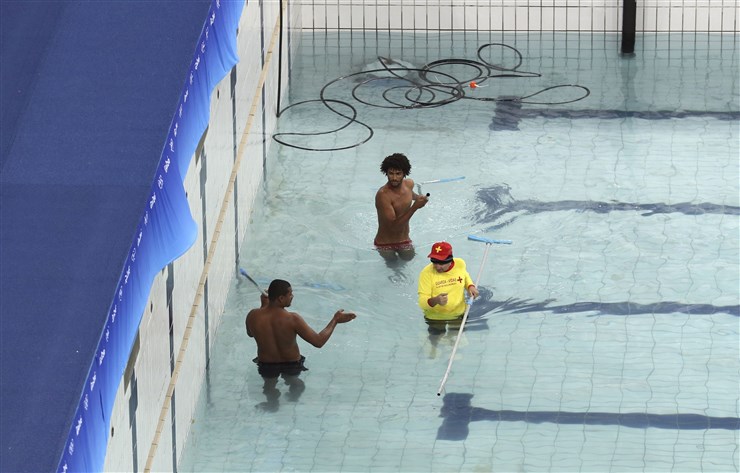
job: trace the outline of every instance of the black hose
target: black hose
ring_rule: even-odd
[[[353,73],[334,79],[322,87],[319,98],[298,102],[278,111],[278,116],[291,108],[310,103],[320,103],[331,112],[347,121],[337,128],[320,132],[283,132],[274,134],[273,139],[281,144],[298,149],[312,151],[335,151],[355,148],[369,141],[374,135],[373,128],[357,119],[358,113],[357,109],[349,103],[345,101],[327,97],[327,89],[333,85],[356,77],[372,75],[352,88],[351,95],[355,101],[371,107],[393,109],[414,109],[439,107],[464,99],[484,102],[511,101],[529,104],[546,105],[564,104],[579,101],[590,95],[590,90],[584,86],[572,84],[551,86],[528,95],[517,97],[477,97],[466,94],[466,87],[479,87],[487,81],[498,78],[529,78],[542,77],[539,73],[518,70],[524,61],[522,55],[517,49],[502,43],[488,43],[479,47],[477,51],[478,60],[459,58],[437,60],[429,63],[420,68],[394,67],[387,65],[393,61],[378,56],[382,68]],[[318,136],[337,133],[353,124],[366,128],[367,136],[352,144],[338,147],[316,148],[297,145],[285,140],[289,136]],[[511,50],[517,58],[515,67],[507,67],[490,63],[482,57],[482,51],[495,46]],[[565,87],[580,89],[583,93],[573,99],[556,102],[541,102],[528,100],[546,91]],[[382,101],[375,103],[361,97],[362,88],[379,80],[392,81],[394,85],[386,88],[382,93]],[[457,66],[468,66],[475,74],[461,79],[439,70],[442,66]],[[278,108],[280,96],[280,74],[278,74]],[[390,76],[382,77],[371,76],[376,73],[386,73]],[[341,105],[348,113],[338,110],[337,105]],[[282,29],[282,8],[281,10],[281,31]]]

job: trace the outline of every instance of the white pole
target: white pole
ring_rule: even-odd
[[[448,364],[447,368],[436,395],[440,396],[451,370],[452,365],[458,346],[472,303],[472,301],[466,308]],[[486,246],[484,254],[476,279],[475,283],[476,289],[478,286],[486,260],[487,260],[488,252],[492,243],[505,244],[511,244],[511,240],[493,240],[475,236],[469,234],[468,239],[476,241],[481,241],[486,243]]]

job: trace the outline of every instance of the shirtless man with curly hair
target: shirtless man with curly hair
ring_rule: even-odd
[[[388,182],[377,191],[375,199],[375,204],[378,216],[378,229],[374,242],[376,248],[387,261],[393,261],[399,258],[405,261],[411,260],[414,255],[414,248],[409,235],[409,221],[416,211],[426,205],[429,197],[414,193],[414,180],[407,178],[412,168],[405,154],[395,153],[384,159],[380,167],[381,172],[387,176]]]

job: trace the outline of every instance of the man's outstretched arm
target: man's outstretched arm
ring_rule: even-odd
[[[299,314],[293,313],[294,319],[296,326],[296,333],[303,339],[315,347],[320,348],[324,346],[331,336],[337,324],[348,322],[356,318],[356,314],[349,312],[345,312],[342,308],[334,314],[334,315],[325,328],[318,333],[311,328]]]

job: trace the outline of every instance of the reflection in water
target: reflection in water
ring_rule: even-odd
[[[476,197],[483,203],[485,208],[474,215],[478,223],[493,224],[487,231],[497,230],[513,222],[520,216],[545,212],[564,211],[592,212],[602,214],[617,211],[627,211],[638,212],[645,217],[657,214],[680,213],[687,215],[718,214],[731,215],[740,215],[740,207],[706,203],[693,204],[688,202],[674,204],[658,203],[633,203],[612,201],[608,202],[568,200],[549,202],[542,202],[530,199],[518,201],[511,196],[510,187],[506,184],[479,189]]]
[[[711,429],[740,430],[740,417],[714,417],[695,414],[654,414],[637,412],[631,413],[547,411],[491,410],[472,406],[471,401],[473,395],[468,393],[447,393],[444,397],[440,415],[444,420],[438,430],[437,439],[458,441],[467,439],[470,421],[478,421],[544,423],[575,425],[613,425],[625,427],[646,429],[651,428],[683,430],[706,430]]]
[[[281,391],[277,388],[279,377],[273,378],[264,378],[263,393],[265,396],[266,400],[257,404],[256,407],[266,412],[277,412],[279,408],[279,399],[282,395]],[[289,375],[283,374],[282,377],[289,387],[285,398],[290,402],[297,402],[305,389],[305,382],[296,375]]]
[[[399,250],[387,249],[382,249],[376,248],[376,250],[384,260],[386,265],[394,274],[388,276],[388,279],[395,285],[400,286],[405,285],[410,283],[410,279],[403,271],[403,269],[409,261],[413,259],[415,255],[415,249],[412,245]]]

